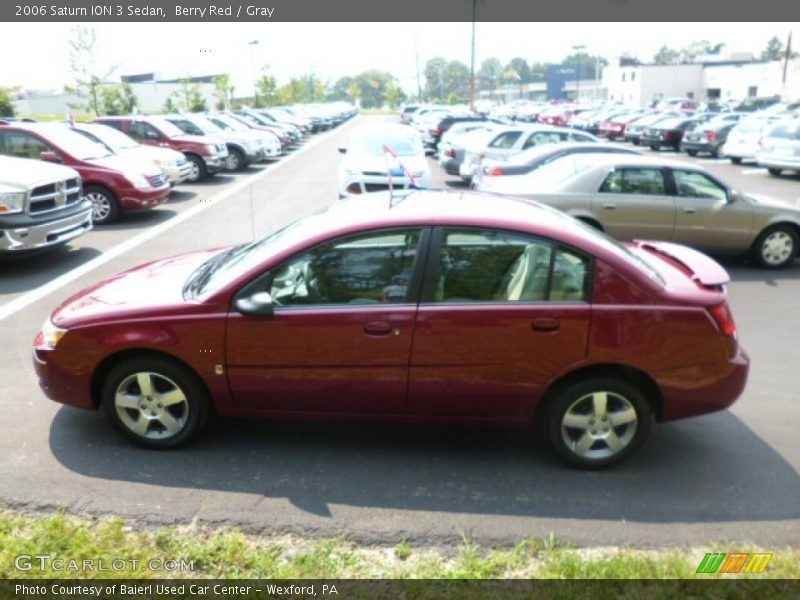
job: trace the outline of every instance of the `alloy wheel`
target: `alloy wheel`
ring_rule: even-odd
[[[132,433],[139,437],[149,439],[166,439],[179,434],[185,427],[189,419],[190,410],[186,394],[177,383],[164,375],[149,371],[140,371],[132,374],[122,380],[116,388],[114,396],[114,407],[121,423]]]
[[[621,394],[609,391],[597,391],[581,397],[571,404],[563,415],[561,423],[561,437],[568,449],[581,458],[592,460],[606,459],[622,452],[632,441],[636,433],[638,421],[637,412],[632,403]]]

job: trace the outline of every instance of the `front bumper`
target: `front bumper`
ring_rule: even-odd
[[[78,212],[69,216],[55,219],[46,222],[27,225],[21,227],[7,226],[0,224],[0,253],[21,253],[45,248],[65,243],[84,234],[92,229],[92,208],[90,203],[85,202],[85,206]]]
[[[168,178],[169,185],[174,187],[186,181],[190,177],[191,171],[191,166],[189,162],[184,160],[185,161],[180,161],[174,166],[168,166],[160,165],[162,170]]]
[[[208,172],[213,173],[219,172],[225,168],[228,154],[227,153],[220,153],[212,155],[201,155],[204,161]]]
[[[390,178],[386,176],[364,176],[360,177],[347,175],[340,180],[339,187],[339,194],[343,197],[372,192],[389,190],[389,182]],[[397,190],[410,188],[410,181],[404,176],[391,177],[391,182],[392,188]],[[424,177],[415,178],[417,185],[425,188],[430,187],[431,181],[429,176]]]
[[[124,212],[135,212],[154,208],[160,204],[166,202],[171,189],[169,184],[164,185],[150,190],[142,190],[132,187],[119,190],[119,198],[121,207]]]

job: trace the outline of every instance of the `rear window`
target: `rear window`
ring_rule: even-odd
[[[772,138],[794,140],[800,140],[800,126],[794,125],[781,125],[773,128],[766,137]]]

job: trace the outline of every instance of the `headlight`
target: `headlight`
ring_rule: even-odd
[[[155,160],[157,165],[163,169],[168,169],[166,168],[173,169],[178,167],[177,161],[173,160],[159,160]]]
[[[23,212],[26,195],[25,193],[0,193],[0,214]]]
[[[125,179],[132,185],[136,188],[141,189],[146,189],[151,187],[146,177],[142,174],[137,172],[129,171],[123,171],[122,174]]]
[[[49,348],[54,349],[63,336],[67,333],[67,329],[60,328],[54,325],[48,317],[43,324],[41,330],[42,337],[44,342]]]
[[[213,144],[206,144],[204,147],[207,153],[211,154],[215,154],[217,151],[217,147]]]

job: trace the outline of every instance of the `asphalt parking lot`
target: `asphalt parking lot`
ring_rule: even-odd
[[[332,132],[314,136],[289,159],[234,175],[219,175],[209,183],[182,186],[163,207],[93,231],[60,251],[31,260],[0,264],[0,333],[8,346],[0,370],[0,504],[23,510],[48,509],[95,515],[113,514],[157,524],[188,523],[232,524],[251,530],[325,536],[344,535],[366,542],[460,542],[463,534],[484,543],[510,544],[532,535],[548,536],[582,545],[701,545],[728,541],[773,546],[800,544],[800,384],[797,344],[800,334],[800,261],[779,272],[762,271],[736,259],[723,262],[734,278],[728,290],[741,341],[753,360],[746,394],[727,412],[656,426],[640,453],[613,470],[592,473],[570,470],[549,455],[527,432],[490,429],[254,421],[215,421],[193,445],[166,453],[135,449],[110,429],[103,416],[53,404],[39,390],[30,359],[31,343],[43,320],[59,302],[98,279],[142,262],[197,249],[247,241],[263,235],[302,214],[336,201],[337,146],[345,143],[352,124],[382,117],[360,117]],[[761,193],[800,203],[800,176],[775,178],[755,166],[662,153],[703,165],[746,192]],[[464,188],[435,165],[433,169],[436,186]]]

